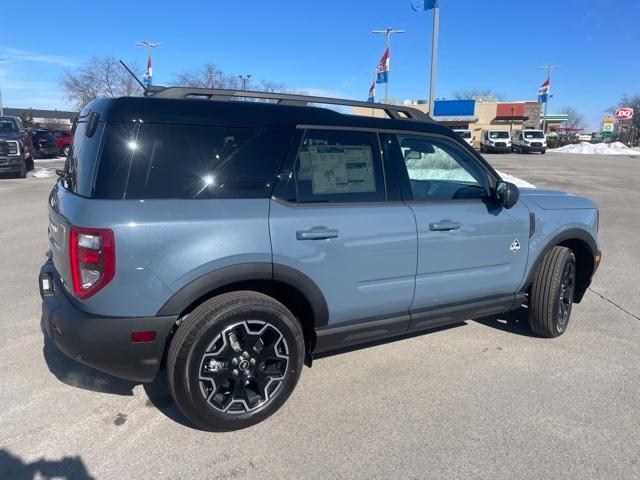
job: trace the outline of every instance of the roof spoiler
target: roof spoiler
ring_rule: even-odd
[[[200,99],[218,101],[226,101],[250,99],[270,100],[277,104],[286,105],[306,106],[310,104],[323,104],[358,107],[383,110],[391,119],[413,120],[428,122],[433,122],[429,115],[415,108],[402,105],[394,105],[325,97],[296,94],[250,91],[231,89],[220,89],[189,87],[172,87],[150,86],[145,89],[145,96],[170,99]]]

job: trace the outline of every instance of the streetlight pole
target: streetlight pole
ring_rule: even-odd
[[[405,33],[407,30],[399,29],[388,28],[384,30],[372,30],[372,33],[377,34],[384,34],[386,41],[386,49],[390,51],[390,45],[391,35],[395,33]],[[388,85],[389,81],[387,76],[387,82],[385,82],[385,102],[389,103],[388,102]]]
[[[246,91],[247,84],[252,76],[253,75],[249,74],[247,75],[241,75],[237,76],[241,79],[242,83],[242,90],[245,91]]]
[[[146,82],[148,86],[152,85],[152,49],[163,44],[159,42],[146,41],[136,42],[136,45],[146,47],[148,55],[147,69],[146,78]]]
[[[549,99],[551,98],[550,90],[551,84],[551,72],[556,69],[564,67],[558,65],[548,65],[539,67],[538,68],[547,70],[547,78],[549,82],[549,88],[547,94],[546,100],[544,104],[543,121],[542,131],[546,134],[547,120],[547,115]]]
[[[218,75],[222,75],[223,72],[221,71],[215,71],[211,73],[205,73],[205,76],[209,77],[209,79],[211,83],[211,88],[214,89],[216,84],[215,83],[215,76]]]

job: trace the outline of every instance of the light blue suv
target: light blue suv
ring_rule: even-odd
[[[540,336],[555,337],[566,331],[573,303],[581,300],[600,261],[597,208],[590,200],[560,192],[518,188],[504,181],[487,162],[452,131],[411,108],[313,97],[172,87],[155,89],[148,97],[101,99],[91,102],[76,120],[74,144],[49,199],[49,260],[43,265],[39,281],[43,302],[42,329],[66,355],[105,372],[135,381],[148,382],[165,366],[169,388],[178,407],[196,425],[207,430],[234,430],[254,424],[274,413],[292,393],[304,364],[311,365],[314,354],[511,310],[527,304],[531,328]],[[348,115],[307,103],[359,106],[379,109],[387,118]]]

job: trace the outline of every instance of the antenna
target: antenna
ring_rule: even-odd
[[[140,85],[143,89],[145,93],[146,93],[148,89],[147,88],[138,78],[126,64],[121,60],[119,60],[119,62],[128,72]]]

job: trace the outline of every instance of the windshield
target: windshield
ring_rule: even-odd
[[[525,139],[533,139],[535,138],[540,139],[544,138],[544,135],[542,131],[524,131],[523,134]]]
[[[18,130],[17,124],[14,119],[8,118],[4,118],[0,119],[0,132],[17,132]]]
[[[493,139],[504,138],[509,138],[509,133],[506,131],[493,131],[489,132],[489,138]]]
[[[463,130],[459,131],[456,131],[460,137],[465,139],[470,138],[471,138],[471,132],[467,130]]]

